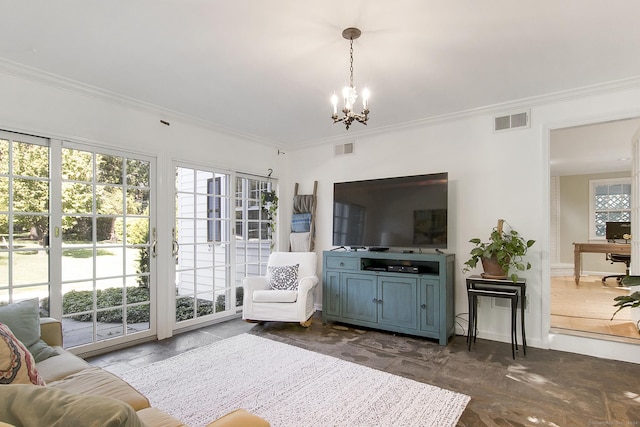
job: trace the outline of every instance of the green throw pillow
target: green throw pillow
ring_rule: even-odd
[[[8,326],[17,339],[23,343],[34,357],[36,363],[58,354],[56,350],[52,348],[40,339],[40,329],[39,302],[38,298],[34,298],[0,307],[0,322]]]

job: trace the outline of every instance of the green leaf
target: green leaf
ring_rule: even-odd
[[[640,286],[640,276],[635,276],[629,275],[631,276],[626,276],[621,279],[622,286],[623,285],[627,287],[636,286]]]

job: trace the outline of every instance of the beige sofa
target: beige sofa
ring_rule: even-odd
[[[48,358],[36,364],[38,372],[46,384],[46,392],[41,386],[23,385],[2,386],[3,399],[12,399],[14,407],[19,408],[22,404],[28,412],[27,417],[13,422],[36,425],[55,425],[56,420],[49,419],[45,421],[42,417],[56,418],[55,411],[66,407],[82,413],[89,419],[85,425],[89,425],[94,414],[113,411],[115,419],[115,413],[121,410],[120,419],[127,422],[108,424],[132,426],[141,425],[164,427],[185,426],[182,422],[156,408],[151,407],[148,399],[127,383],[118,377],[100,368],[94,367],[87,362],[62,348],[62,327],[59,321],[49,318],[43,318],[40,323],[41,339],[58,351],[59,355]],[[209,424],[210,427],[251,426],[261,427],[269,426],[268,422],[242,409],[238,409]],[[100,404],[100,410],[94,405]],[[39,410],[45,406],[47,410]],[[56,404],[50,404],[55,399]],[[121,403],[126,402],[130,407]]]

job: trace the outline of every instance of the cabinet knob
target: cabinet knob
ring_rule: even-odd
[[[375,298],[373,298],[372,302],[375,303],[377,303],[379,301]]]
[[[426,304],[423,304],[420,306],[422,309],[426,309]]]
[[[340,262],[340,267],[344,267],[344,262]]]

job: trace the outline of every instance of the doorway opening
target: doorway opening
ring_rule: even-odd
[[[632,139],[640,127],[640,118],[632,118],[551,130],[550,139],[550,193],[551,221],[550,251],[551,267],[550,324],[553,331],[574,335],[596,336],[602,339],[640,343],[640,336],[629,309],[621,310],[612,321],[616,296],[629,294],[629,289],[623,287],[614,279],[603,281],[603,277],[612,274],[625,274],[626,266],[622,263],[612,263],[607,253],[579,253],[580,260],[576,280],[575,261],[575,243],[608,243],[604,231],[604,224],[608,221],[624,221],[625,216],[638,201],[631,200],[632,155]],[[608,192],[598,191],[593,188],[607,188]]]

